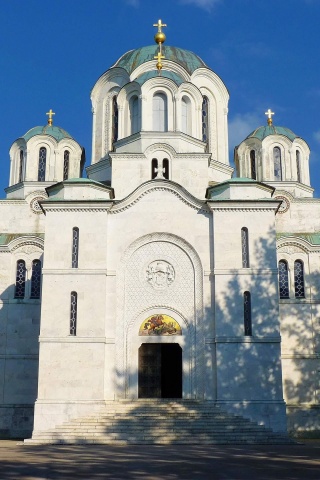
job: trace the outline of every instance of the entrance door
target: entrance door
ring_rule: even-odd
[[[139,398],[182,398],[182,352],[181,347],[177,344],[155,344],[147,343],[140,346],[139,351],[138,393]]]

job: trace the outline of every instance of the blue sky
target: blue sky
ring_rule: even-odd
[[[92,123],[90,91],[99,76],[105,71],[126,51],[153,43],[154,25],[160,17],[168,26],[165,30],[167,37],[166,44],[194,51],[222,78],[230,93],[229,114],[229,136],[230,162],[233,166],[233,148],[255,128],[266,123],[264,112],[270,107],[275,113],[274,124],[287,127],[306,140],[312,151],[310,159],[311,183],[316,190],[315,195],[320,196],[319,164],[320,160],[320,123],[319,119],[320,101],[320,0],[163,0],[159,2],[147,0],[54,0],[47,2],[37,0],[1,0],[0,5],[1,24],[0,41],[1,108],[0,113],[0,159],[1,169],[0,184],[1,198],[9,179],[9,149],[13,141],[34,126],[46,124],[46,113],[51,107],[56,113],[54,122],[68,131],[86,150],[88,165],[91,160],[91,145]]]

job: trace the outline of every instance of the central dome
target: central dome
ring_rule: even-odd
[[[149,61],[153,61],[158,51],[158,45],[150,45],[134,50],[132,50],[124,54],[112,67],[120,67],[125,69],[129,75],[139,66],[144,63]],[[203,67],[208,68],[206,64],[197,55],[190,51],[176,47],[166,46],[162,46],[162,52],[165,57],[165,60],[171,61],[180,64],[190,75],[197,69]]]

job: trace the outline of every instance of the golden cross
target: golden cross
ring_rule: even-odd
[[[167,24],[162,24],[162,23],[161,19],[159,19],[157,24],[153,24],[154,27],[158,27],[158,33],[161,33],[162,31],[162,27],[167,27]]]
[[[48,125],[51,126],[52,126],[53,121],[52,116],[56,114],[51,110],[53,109],[50,109],[49,112],[48,112],[45,114],[49,116],[48,121]]]
[[[156,65],[157,68],[160,74],[160,70],[162,69],[162,67],[161,59],[163,59],[165,58],[164,54],[163,56],[160,50],[157,55],[153,58],[155,59],[159,60],[158,61]]]
[[[265,111],[265,115],[267,115],[268,119],[268,125],[272,125],[272,115],[276,114],[275,113],[271,111],[270,107],[267,111],[266,113]]]

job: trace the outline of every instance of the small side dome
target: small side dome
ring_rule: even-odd
[[[291,130],[285,127],[283,127],[272,125],[268,125],[266,126],[261,126],[256,129],[247,136],[246,139],[255,138],[256,138],[262,141],[263,140],[267,137],[271,135],[281,135],[286,137],[292,141],[299,137]]]
[[[183,67],[190,75],[197,69],[203,67],[208,68],[201,58],[194,53],[190,51],[176,47],[166,46],[162,46],[162,52],[166,60],[177,63]],[[138,67],[144,63],[153,60],[157,53],[158,47],[157,45],[151,45],[127,52],[112,66],[115,67],[120,67],[126,70],[129,75]]]
[[[46,125],[44,126],[38,126],[34,127],[27,132],[22,137],[26,142],[31,138],[37,135],[49,135],[59,142],[61,140],[65,138],[73,139],[73,137],[65,130],[58,126],[52,125]]]

